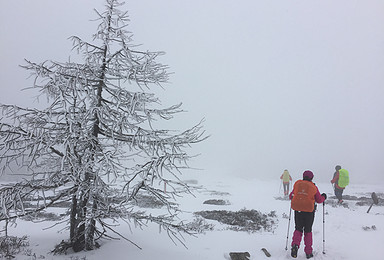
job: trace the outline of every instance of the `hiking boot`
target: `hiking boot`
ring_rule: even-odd
[[[308,259],[313,257],[313,254],[311,252],[310,254],[306,254],[306,258]]]
[[[291,255],[293,258],[297,258],[298,246],[297,245],[293,245],[291,249]]]

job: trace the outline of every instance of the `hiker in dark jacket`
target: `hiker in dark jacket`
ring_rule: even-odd
[[[314,174],[308,170],[303,173],[303,180],[299,180],[295,182],[293,189],[289,196],[291,200],[291,207],[294,211],[295,225],[295,230],[293,234],[292,242],[291,247],[291,256],[295,258],[297,257],[297,253],[300,246],[301,240],[304,232],[304,242],[305,246],[304,250],[307,258],[313,257],[312,248],[313,241],[312,238],[312,226],[314,221],[315,211],[315,202],[320,203],[324,202],[327,197],[325,193],[321,194],[316,186],[312,181]]]

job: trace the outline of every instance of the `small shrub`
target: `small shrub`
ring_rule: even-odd
[[[199,233],[203,233],[206,231],[211,231],[214,229],[214,225],[212,224],[207,223],[204,218],[200,217],[195,217],[195,219],[191,222],[186,224],[187,229],[194,232]]]
[[[67,250],[71,248],[72,248],[72,243],[62,240],[59,244],[55,246],[55,248],[50,252],[54,255],[58,255],[67,254]]]
[[[2,236],[4,237],[0,237],[0,253],[1,257],[10,258],[14,258],[14,255],[18,254],[24,249],[29,246],[28,236],[24,236],[20,238],[13,236]]]
[[[375,231],[377,229],[375,225],[370,226],[372,227],[367,226],[363,226],[362,229],[366,231],[371,231],[371,230]]]
[[[24,217],[21,218],[26,221],[47,220],[45,221],[57,221],[62,220],[64,216],[55,214],[56,213],[48,212],[41,211],[39,212],[38,212],[24,216]]]
[[[206,211],[196,212],[195,214],[207,219],[215,220],[225,224],[229,225],[229,229],[237,231],[242,231],[253,232],[261,230],[269,231],[273,231],[275,227],[277,220],[275,211],[272,211],[268,214],[264,214],[256,210],[249,210],[243,209],[236,212],[222,210]]]
[[[79,256],[72,256],[71,255],[70,260],[86,260],[87,259],[86,256],[80,258]]]
[[[133,202],[133,204],[139,207],[144,208],[160,208],[166,205],[163,202],[156,198],[156,197],[143,194],[138,194]]]

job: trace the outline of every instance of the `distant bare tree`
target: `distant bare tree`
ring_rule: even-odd
[[[180,232],[189,232],[185,225],[175,221],[174,216],[178,209],[171,201],[182,192],[189,192],[188,187],[180,178],[180,171],[188,166],[187,162],[190,157],[185,151],[192,144],[200,142],[206,138],[201,123],[185,131],[158,130],[154,125],[155,120],[168,120],[181,111],[180,104],[162,109],[154,94],[147,92],[151,86],[160,86],[168,81],[168,67],[155,61],[161,52],[138,51],[132,41],[132,34],[126,30],[128,15],[120,9],[122,4],[115,0],[106,0],[106,10],[102,13],[97,12],[99,24],[91,42],[87,42],[76,36],[71,37],[74,48],[83,59],[83,63],[69,62],[44,62],[39,64],[28,61],[23,67],[35,76],[34,85],[48,101],[48,107],[43,110],[25,108],[13,105],[1,105],[3,116],[0,131],[0,162],[3,170],[17,166],[28,170],[32,175],[27,179],[0,189],[1,220],[10,220],[36,212],[65,201],[70,202],[69,229],[69,239],[63,247],[72,247],[74,251],[91,250],[98,244],[96,240],[111,233],[120,235],[108,219],[128,220],[138,224],[148,221],[157,223],[166,230],[171,238],[180,239]],[[142,194],[156,199],[168,207],[168,214],[163,216],[148,215],[138,209],[133,202]],[[33,206],[25,207],[25,200],[38,200]],[[159,187],[167,183],[167,193]]]

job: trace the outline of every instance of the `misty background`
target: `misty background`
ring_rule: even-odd
[[[350,172],[351,183],[384,183],[383,155],[384,156],[384,3],[380,0],[324,0],[320,1],[250,0],[231,1],[227,0],[127,0],[125,5],[131,20],[129,29],[134,35],[134,43],[142,45],[137,49],[167,52],[158,60],[170,66],[172,73],[170,83],[155,91],[165,106],[183,102],[184,112],[169,122],[167,128],[182,130],[196,124],[204,118],[205,132],[212,137],[192,148],[193,153],[202,154],[191,162],[191,166],[202,169],[200,174],[216,176],[224,175],[278,180],[284,169],[288,169],[294,179],[301,178],[302,171],[309,169],[315,173],[315,181],[330,181],[335,165],[339,164]],[[0,103],[38,107],[33,91],[20,91],[33,83],[26,71],[19,67],[27,59],[37,63],[48,60],[65,62],[76,55],[68,38],[73,35],[90,40],[98,22],[90,22],[97,17],[93,8],[103,11],[104,0],[69,0],[63,1],[41,0],[2,0],[0,4]]]

